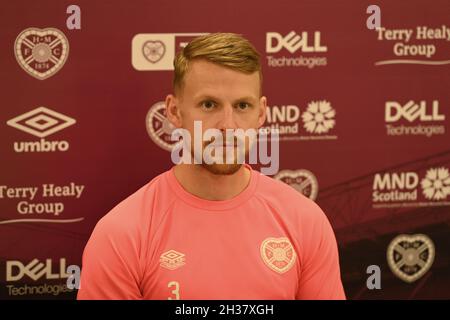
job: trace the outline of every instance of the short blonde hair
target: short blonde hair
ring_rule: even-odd
[[[260,55],[253,45],[241,35],[230,33],[213,33],[198,37],[190,41],[188,45],[178,52],[174,60],[174,76],[173,85],[175,93],[182,90],[184,84],[183,81],[189,67],[189,62],[198,59],[204,59],[210,62],[239,71],[244,73],[251,74],[255,72],[259,72],[260,84],[260,89],[262,86],[262,74],[260,62]]]

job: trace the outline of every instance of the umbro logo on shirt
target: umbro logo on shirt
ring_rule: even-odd
[[[179,252],[175,250],[171,250],[164,252],[160,257],[160,266],[170,270],[174,270],[179,268],[184,265],[185,265],[185,254]]]

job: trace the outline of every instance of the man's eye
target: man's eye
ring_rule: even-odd
[[[205,101],[203,102],[202,102],[201,106],[205,109],[209,110],[215,107],[216,106],[215,102],[211,101]]]
[[[237,107],[242,110],[244,110],[250,107],[250,104],[246,102],[242,102],[238,103]]]

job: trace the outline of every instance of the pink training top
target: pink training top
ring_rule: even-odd
[[[231,200],[217,201],[205,200],[188,193],[179,183],[172,169],[161,174],[118,205],[98,222],[84,250],[81,281],[78,299],[282,299],[345,299],[340,273],[338,251],[334,233],[326,216],[316,204],[286,184],[265,176],[245,165],[251,172],[251,179],[245,190]]]

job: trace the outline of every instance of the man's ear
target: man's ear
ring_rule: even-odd
[[[262,126],[265,123],[266,117],[267,97],[263,96],[260,98],[259,109],[258,124],[258,128]]]
[[[165,100],[166,110],[166,116],[169,121],[177,128],[179,128],[182,126],[181,115],[181,111],[178,104],[179,100],[177,97],[172,94],[167,95],[167,96]]]

